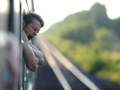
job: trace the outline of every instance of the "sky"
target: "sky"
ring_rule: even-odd
[[[101,3],[103,6],[104,4],[107,10],[107,14],[109,18],[114,19],[120,17],[120,0],[34,0],[34,2],[35,12],[40,15],[43,19],[45,23],[44,27],[40,30],[40,33],[42,33],[46,31],[51,25],[62,20],[68,16],[69,15],[74,13],[79,12],[83,10],[89,10],[93,4],[94,5],[97,2]]]

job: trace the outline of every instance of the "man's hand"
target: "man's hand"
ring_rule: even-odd
[[[35,55],[38,59],[38,65],[42,65],[44,62],[44,56],[42,52],[37,49],[34,45],[29,42],[29,45],[33,51]]]
[[[34,52],[36,57],[38,58],[38,65],[42,65],[44,63],[44,59],[43,54],[41,51],[33,49]]]

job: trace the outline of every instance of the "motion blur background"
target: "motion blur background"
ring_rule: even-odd
[[[45,22],[45,27],[42,28],[40,32],[43,32],[39,34],[42,35],[54,45],[68,58],[80,67],[84,72],[92,75],[98,78],[99,79],[107,81],[111,83],[117,87],[120,88],[120,5],[120,1],[118,0],[69,0],[35,0],[35,9],[36,13],[40,14],[43,18]]]

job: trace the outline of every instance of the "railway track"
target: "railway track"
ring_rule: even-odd
[[[53,79],[49,72],[46,77],[47,78],[49,77],[50,80],[50,77],[53,81],[50,84],[52,83],[51,88],[49,85],[49,83],[45,85],[42,85],[42,84],[44,81],[45,80],[42,80],[38,82],[37,83],[38,86],[38,83],[42,83],[41,84],[41,90],[98,90],[100,89],[81,72],[66,58],[54,47],[44,40],[43,39],[42,37],[39,37],[39,44],[45,56],[46,60],[48,63],[44,65],[47,65],[47,68],[52,68],[51,69],[51,73],[55,74],[54,75]],[[54,81],[55,77],[58,80]],[[50,81],[48,80],[45,82],[49,82]],[[60,85],[55,85],[58,83]],[[42,69],[45,68],[44,66]],[[49,69],[45,70],[47,71]],[[60,87],[55,87],[58,86]],[[43,77],[42,75],[41,77]],[[49,88],[46,88],[47,87]],[[58,89],[55,89],[56,88]]]

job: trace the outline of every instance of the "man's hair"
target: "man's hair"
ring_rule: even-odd
[[[35,19],[39,21],[41,25],[42,28],[44,26],[44,22],[42,18],[40,18],[42,17],[37,14],[32,12],[25,13],[24,11],[23,16],[23,20],[27,23],[25,24],[29,24],[32,23],[33,19]]]

